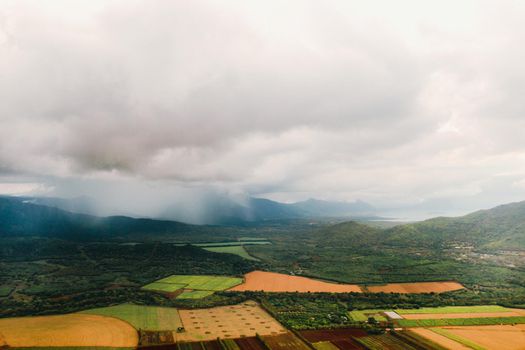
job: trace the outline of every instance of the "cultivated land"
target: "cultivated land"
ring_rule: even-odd
[[[439,332],[441,330],[440,334],[452,339],[464,345],[477,346],[481,349],[510,350],[521,350],[525,348],[525,325],[522,324],[518,325],[483,326],[471,327],[447,327],[440,329],[433,329],[434,332]]]
[[[475,306],[455,306],[433,307],[426,307],[415,309],[396,309],[395,311],[399,314],[442,314],[481,313],[504,312],[514,311],[512,309],[497,305],[477,305]]]
[[[148,330],[175,330],[183,325],[179,315],[178,310],[174,308],[148,306],[144,306],[128,304],[123,304],[121,305],[92,309],[81,312],[83,314],[88,314],[108,316],[120,319],[127,322],[137,329]]]
[[[384,293],[399,293],[403,294],[410,293],[440,293],[459,290],[466,288],[458,282],[450,281],[446,281],[444,282],[426,282],[404,283],[392,283],[384,285],[371,285],[366,287],[368,291],[375,293],[383,292]]]
[[[244,283],[230,289],[232,291],[254,291],[277,292],[323,292],[338,293],[361,292],[360,286],[355,285],[330,283],[299,276],[293,276],[270,272],[258,271],[254,271],[245,275],[245,279]]]
[[[115,318],[96,315],[78,314],[69,314],[67,315],[0,319],[0,333],[9,347],[111,347],[132,348],[138,344],[138,335],[136,331],[130,324]]]
[[[443,335],[437,333],[430,329],[426,328],[419,328],[415,329],[412,329],[407,332],[412,333],[429,340],[447,349],[452,350],[472,350],[472,348],[455,341]]]
[[[190,290],[192,291],[185,291],[181,293],[181,294],[177,296],[177,299],[199,299],[207,297],[213,294],[215,292],[211,291],[210,291]]]
[[[216,339],[217,337],[226,338],[236,338],[254,336],[257,334],[262,335],[275,335],[288,332],[287,330],[265,311],[254,302],[246,302],[242,304],[204,309],[184,310],[178,310],[186,332],[180,333],[173,332],[173,336],[176,341],[199,341]]]
[[[164,292],[171,293],[184,288],[188,285],[187,284],[165,283],[157,282],[153,282],[142,287],[142,289],[147,290]]]
[[[249,255],[247,251],[245,250],[244,246],[239,245],[237,246],[231,246],[209,247],[204,247],[205,250],[218,253],[223,253],[234,254],[239,256],[245,259],[257,261],[259,260]]]
[[[179,285],[184,285],[184,289],[196,290],[215,291],[220,291],[225,290],[242,283],[242,279],[235,277],[214,276],[198,275],[174,275],[161,279],[154,283],[172,284]]]

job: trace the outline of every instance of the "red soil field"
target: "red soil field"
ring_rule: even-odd
[[[349,328],[340,328],[342,329],[324,330],[310,330],[300,331],[300,334],[306,339],[312,343],[323,341],[347,340],[353,337],[364,337],[368,335],[363,329]]]
[[[329,283],[304,277],[294,276],[270,272],[258,271],[254,271],[245,275],[245,279],[244,283],[229,289],[232,291],[255,291],[278,292],[326,292],[337,293],[362,292],[360,287],[357,285]]]
[[[361,345],[352,340],[335,340],[330,342],[337,347],[342,350],[359,350],[366,349]]]
[[[403,294],[414,293],[440,293],[457,290],[464,289],[464,286],[457,282],[453,281],[445,281],[441,282],[426,282],[404,283],[392,283],[384,285],[374,286],[367,286],[368,291],[375,293],[383,292],[386,293],[399,293]]]
[[[235,339],[235,341],[239,347],[243,350],[267,350],[264,346],[257,338],[253,337],[249,337],[245,338]]]
[[[222,348],[218,341],[214,340],[216,341],[212,341],[204,342],[204,344],[206,348],[206,350],[222,350]]]

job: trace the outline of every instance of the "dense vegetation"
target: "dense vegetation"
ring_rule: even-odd
[[[102,218],[70,213],[9,198],[0,198],[0,316],[61,313],[127,302],[150,305],[192,307],[231,304],[251,298],[262,302],[285,324],[295,328],[311,328],[341,326],[351,323],[347,312],[354,309],[415,308],[427,306],[498,304],[509,306],[525,305],[525,268],[522,226],[525,205],[521,203],[476,213],[457,219],[437,219],[387,229],[355,222],[338,223],[327,220],[283,220],[259,222],[239,227],[195,226],[166,221],[142,220],[120,217]],[[172,274],[212,274],[238,276],[255,269],[264,269],[353,283],[369,284],[391,282],[457,280],[465,285],[469,290],[437,295],[359,294],[233,293],[221,292],[202,299],[170,299],[158,293],[139,290],[141,286]],[[272,245],[251,245],[243,246],[260,261],[247,260],[235,255],[210,252],[196,246],[180,245],[180,242],[232,242],[243,237],[271,240]],[[509,243],[514,245],[514,250],[494,250]]]

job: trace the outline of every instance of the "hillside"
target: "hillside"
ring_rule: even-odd
[[[478,211],[461,217],[453,218],[439,217],[416,223],[397,226],[387,231],[388,241],[392,243],[400,243],[414,245],[434,246],[459,242],[468,244],[480,248],[487,248],[517,250],[525,250],[525,202],[519,202],[499,206],[491,209]]]
[[[102,218],[88,215],[68,212],[57,208],[29,203],[22,199],[13,197],[0,197],[0,237],[13,236],[32,236],[53,237],[73,239],[91,239],[99,237],[114,238],[121,236],[184,233],[193,230],[193,226],[177,222],[146,219],[137,219],[120,216]]]

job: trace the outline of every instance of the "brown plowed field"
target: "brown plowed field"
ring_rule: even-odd
[[[310,348],[301,340],[292,333],[290,332],[274,336],[263,336],[265,343],[273,350],[310,350]]]
[[[204,342],[204,343],[206,350],[222,350],[222,348],[220,344],[217,340],[212,341]]]
[[[498,312],[476,313],[459,313],[437,314],[404,314],[401,316],[405,319],[411,319],[415,320],[422,319],[444,319],[467,318],[495,317],[515,317],[524,316],[525,312],[510,311],[508,312]]]
[[[235,341],[239,347],[243,350],[266,350],[266,349],[263,345],[257,338],[253,337],[249,337],[247,338],[235,339]]]
[[[337,329],[328,329],[320,330],[302,331],[300,332],[303,337],[311,343],[316,343],[322,341],[347,340],[353,337],[365,337],[369,334],[362,329],[356,328],[339,328]]]
[[[138,345],[138,333],[130,324],[118,319],[104,316],[84,314],[68,314],[66,315],[10,318],[0,319],[0,333],[10,347],[73,347],[77,346],[106,347],[133,347]]]
[[[446,281],[442,282],[426,282],[404,283],[392,283],[384,285],[374,286],[367,286],[368,291],[375,293],[383,292],[386,293],[399,293],[403,294],[414,293],[441,293],[451,291],[459,290],[465,288],[460,283],[452,281]]]
[[[361,345],[352,340],[335,340],[331,342],[333,344],[338,348],[342,350],[359,350],[366,349]]]
[[[472,350],[472,349],[441,335],[434,332],[429,329],[421,328],[412,329],[408,332],[413,332],[421,336],[430,340],[435,343],[444,347],[450,350]]]
[[[525,324],[521,324],[517,325],[479,326],[449,327],[442,327],[449,332],[461,337],[468,339],[489,350],[525,350]]]
[[[208,340],[214,340],[218,337],[223,338],[237,338],[255,336],[257,333],[261,335],[275,335],[286,333],[286,329],[265,311],[255,302],[247,302],[236,305],[203,309],[185,310],[179,310],[179,314],[186,332],[181,333],[173,332],[173,336],[177,342],[188,342]]]
[[[298,276],[293,276],[270,272],[258,271],[254,271],[245,275],[245,279],[244,283],[229,289],[232,291],[255,291],[278,292],[326,292],[337,293],[362,292],[361,288],[357,285],[331,283]]]

